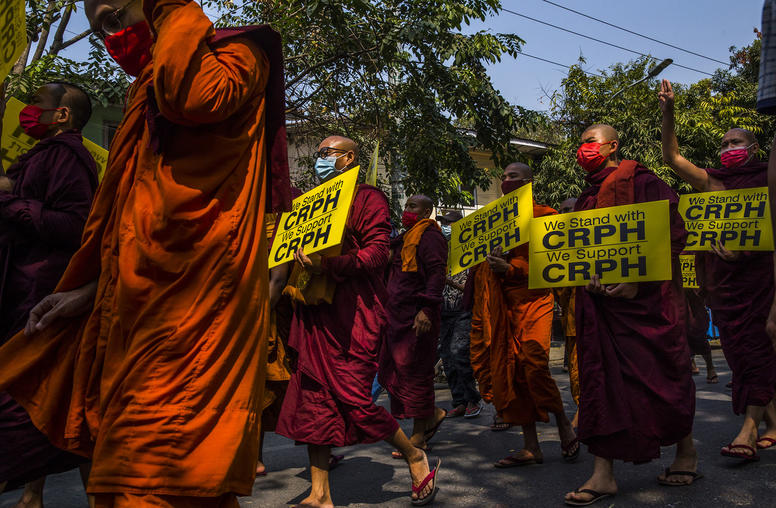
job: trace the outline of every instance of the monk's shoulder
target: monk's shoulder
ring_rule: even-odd
[[[534,206],[534,217],[540,217],[558,214],[557,210],[549,206],[543,204],[535,203]]]
[[[671,201],[678,201],[678,196],[671,186],[650,169],[640,166],[637,170],[634,179],[634,186],[636,190],[636,194],[643,194],[645,198],[639,201],[654,201],[668,199]]]
[[[383,191],[376,187],[366,184],[360,184],[357,189],[354,199],[354,208],[357,204],[362,205],[368,204],[373,207],[379,207],[384,206],[387,210],[389,206],[387,197]]]
[[[248,34],[242,34],[240,35],[234,35],[222,38],[215,38],[210,44],[211,49],[216,53],[222,52],[252,63],[255,62],[255,66],[261,75],[267,75],[270,65],[268,56],[260,44]]]

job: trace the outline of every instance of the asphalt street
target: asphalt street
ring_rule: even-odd
[[[581,485],[592,471],[592,457],[584,452],[576,464],[562,462],[558,434],[553,424],[539,424],[539,432],[545,460],[543,465],[506,469],[493,468],[494,461],[519,449],[522,441],[518,428],[496,433],[489,430],[493,415],[493,406],[486,406],[481,416],[474,419],[447,419],[432,442],[431,459],[443,458],[439,482],[440,491],[434,506],[493,507],[561,507],[564,493]],[[671,463],[673,451],[665,448],[662,459],[643,465],[615,464],[620,494],[595,506],[605,507],[776,507],[776,450],[763,451],[761,462],[745,465],[721,456],[718,450],[734,437],[740,425],[740,418],[732,414],[729,391],[725,386],[731,374],[719,350],[713,355],[720,375],[720,384],[706,385],[705,370],[700,364],[702,375],[695,377],[697,388],[697,407],[694,434],[700,457],[700,470],[706,476],[690,487],[665,487],[657,483],[656,476]],[[404,462],[390,458],[391,449],[386,443],[337,449],[347,458],[331,474],[333,498],[337,506],[358,507],[409,507],[410,478]],[[305,498],[310,485],[306,449],[271,433],[265,443],[265,461],[271,473],[256,480],[252,498],[241,498],[241,507],[271,508],[292,505]],[[51,477],[46,484],[45,503],[46,508],[86,508],[87,502],[77,472],[71,472]],[[574,410],[565,373],[557,366],[552,369],[571,417]],[[0,508],[12,508],[21,493],[17,491],[0,495]],[[438,406],[450,408],[450,395],[445,385],[437,385]],[[412,423],[403,422],[406,432]],[[384,394],[379,403],[388,404]]]

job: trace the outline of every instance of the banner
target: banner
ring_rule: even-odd
[[[27,42],[25,8],[25,4],[24,0],[0,0],[0,83],[3,82],[26,47]]]
[[[17,160],[19,156],[31,149],[38,141],[24,133],[19,123],[19,114],[26,104],[12,97],[6,105],[5,114],[3,118],[2,135],[0,142],[0,155],[3,165],[6,169]],[[108,159],[108,151],[90,140],[83,138],[84,145],[94,158],[98,169],[98,179],[102,179]]]
[[[695,264],[695,254],[686,255],[684,254],[680,256],[680,261],[683,285],[684,288],[691,289],[697,289],[699,286],[697,279]]]
[[[548,288],[586,285],[595,274],[599,275],[603,284],[626,282],[657,281],[672,279],[669,210],[668,200],[607,208],[536,218],[531,221],[529,232],[530,237],[529,288]]]
[[[688,235],[686,251],[711,251],[713,242],[722,243],[728,250],[769,251],[774,249],[767,187],[689,194],[680,197],[679,211],[684,219]]]
[[[533,215],[532,185],[529,183],[510,193],[452,224],[451,244],[448,265],[451,275],[459,273],[482,262],[495,248],[501,247],[505,252],[528,241],[528,224]]]
[[[309,191],[293,201],[292,211],[283,213],[276,226],[276,232],[269,258],[269,269],[292,260],[296,251],[302,247],[306,255],[341,244],[355,190],[360,168],[355,167]]]

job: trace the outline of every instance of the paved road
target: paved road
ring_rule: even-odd
[[[490,406],[479,418],[471,420],[456,419],[446,421],[435,438],[431,456],[443,458],[439,497],[435,506],[489,507],[537,506],[544,507],[563,506],[562,497],[565,492],[580,485],[591,472],[592,457],[584,454],[577,464],[566,464],[561,459],[557,431],[552,425],[539,425],[540,436],[545,457],[544,465],[502,470],[493,468],[491,462],[519,448],[521,441],[518,428],[496,434],[488,430],[493,410]],[[694,378],[698,384],[695,435],[705,478],[690,487],[662,487],[655,480],[656,475],[671,462],[672,454],[668,449],[660,460],[641,466],[616,464],[620,492],[618,496],[596,506],[609,507],[776,507],[776,451],[764,451],[760,463],[743,466],[719,455],[719,449],[736,434],[740,420],[731,413],[730,392],[724,385],[730,380],[730,373],[720,352],[716,351],[714,357],[720,373],[720,384],[707,385],[703,376]],[[403,462],[391,459],[389,447],[385,443],[339,450],[346,455],[346,460],[332,475],[332,490],[336,506],[359,507],[408,507],[410,479]],[[271,474],[256,481],[252,498],[241,499],[242,507],[274,508],[296,503],[305,497],[310,483],[305,449],[279,436],[269,434],[264,455]],[[50,478],[46,492],[46,508],[83,508],[87,506],[77,474],[68,473]],[[569,415],[573,412],[566,375],[557,366],[552,370],[561,389]],[[0,495],[0,508],[11,508],[19,492]],[[449,393],[444,386],[437,386],[437,395],[440,406],[449,407]]]

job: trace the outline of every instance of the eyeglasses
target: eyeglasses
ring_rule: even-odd
[[[131,0],[123,6],[115,10],[109,14],[102,20],[100,33],[103,37],[113,35],[123,30],[125,27],[122,20],[126,10],[130,5],[134,4],[137,0]]]
[[[325,158],[338,153],[343,155],[349,151],[330,147],[325,147],[314,153],[315,156],[319,158]]]

